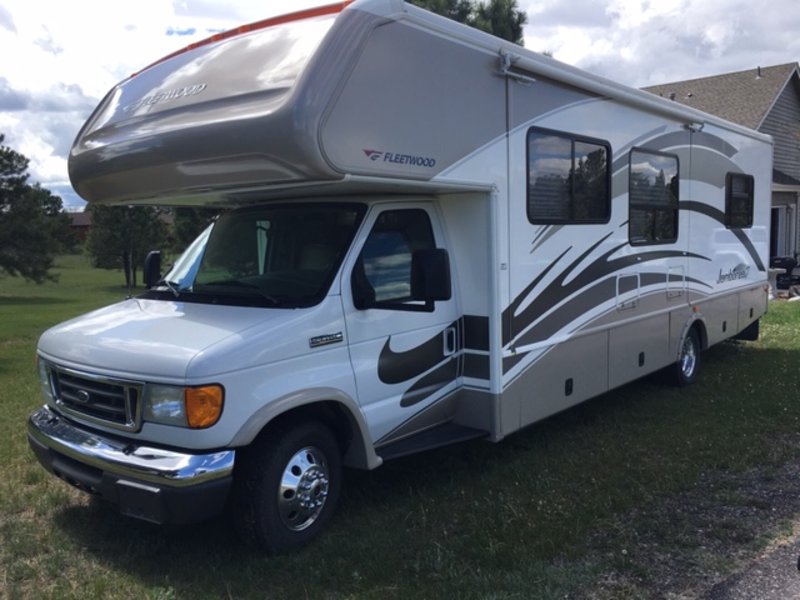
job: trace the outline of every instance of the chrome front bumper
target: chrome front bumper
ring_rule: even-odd
[[[195,454],[136,444],[120,439],[108,437],[77,427],[45,405],[30,416],[28,423],[28,436],[31,447],[39,460],[45,468],[76,487],[88,492],[99,495],[118,505],[122,513],[157,523],[198,521],[222,510],[231,483],[235,456],[235,450],[225,450],[203,454]]]

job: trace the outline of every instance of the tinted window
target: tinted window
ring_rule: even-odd
[[[349,246],[365,210],[364,205],[344,204],[316,204],[298,202],[294,204],[276,204],[225,213],[202,238],[202,244],[189,251],[166,277],[173,291],[190,301],[287,307],[309,306],[319,302],[326,293]]]
[[[632,245],[671,243],[678,239],[678,214],[679,168],[677,156],[632,149],[630,156],[629,195],[629,240]]]
[[[752,226],[753,220],[754,180],[752,176],[740,174],[728,173],[726,177],[725,222],[727,228],[748,228]]]
[[[610,148],[607,143],[562,133],[536,129],[530,129],[527,137],[528,169],[527,210],[529,221],[535,224],[582,223],[606,223],[610,215],[610,167],[608,159]]]
[[[353,279],[353,293],[357,307],[361,308],[381,304],[385,307],[411,302],[411,268],[412,254],[415,250],[436,248],[428,214],[420,208],[384,211],[378,218],[365,243],[354,270]]]

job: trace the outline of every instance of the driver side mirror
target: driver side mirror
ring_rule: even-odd
[[[446,249],[423,249],[414,251],[412,255],[411,270],[411,293],[412,299],[431,303],[435,301],[448,301],[452,296],[449,255]]]
[[[147,289],[152,288],[161,278],[161,251],[159,250],[149,251],[144,261],[143,276],[144,283]]]

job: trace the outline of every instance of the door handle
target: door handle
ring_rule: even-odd
[[[456,331],[455,327],[449,327],[443,331],[443,335],[444,341],[443,346],[444,356],[449,356],[453,355],[456,351]]]

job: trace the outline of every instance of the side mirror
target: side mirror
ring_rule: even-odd
[[[414,251],[412,255],[411,270],[411,293],[412,299],[428,302],[449,300],[452,296],[449,255],[446,249],[426,249]]]
[[[149,252],[145,258],[143,272],[143,278],[146,288],[150,289],[161,279],[161,250],[155,250]]]
[[[375,291],[368,279],[366,275],[362,259],[360,257],[353,270],[352,281],[352,286],[353,300],[355,308],[359,310],[364,310],[375,305]]]

